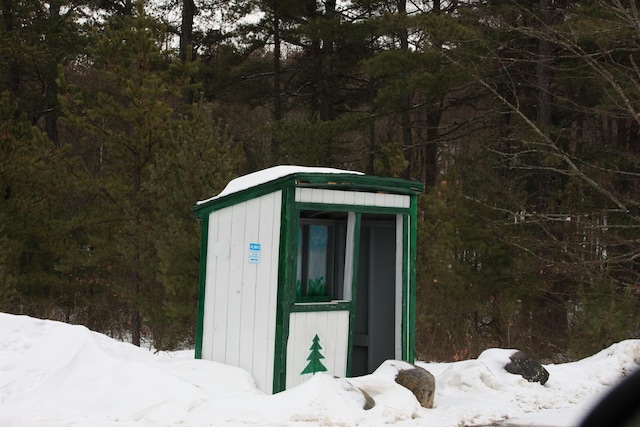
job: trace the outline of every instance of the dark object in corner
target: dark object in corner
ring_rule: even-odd
[[[547,382],[549,375],[548,371],[537,361],[521,351],[518,351],[509,357],[511,361],[505,366],[505,370],[510,373],[520,375],[530,382],[538,382],[543,385]]]
[[[611,390],[605,396],[587,416],[580,425],[580,427],[600,427],[604,426],[631,427],[635,427],[640,426],[640,370],[636,370],[635,372]]]

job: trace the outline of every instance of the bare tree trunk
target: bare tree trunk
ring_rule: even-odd
[[[58,130],[58,119],[59,115],[57,95],[58,97],[58,86],[56,82],[57,72],[57,62],[55,57],[47,61],[45,73],[45,109],[44,113],[45,131],[49,139],[57,146],[59,145]],[[56,28],[60,19],[60,1],[51,1],[49,4],[49,20]]]
[[[442,102],[436,108],[432,108],[427,111],[426,123],[427,127],[426,134],[426,143],[424,147],[424,155],[423,162],[424,172],[423,170],[425,187],[428,189],[435,185],[438,173],[438,147],[436,142],[439,135],[439,128],[442,115],[442,110],[441,106]],[[432,7],[432,13],[441,14],[441,4],[440,0],[434,0]]]
[[[404,173],[404,178],[409,178],[412,170],[413,160],[413,143],[411,121],[410,111],[411,107],[411,93],[400,94],[400,118],[401,126],[402,148],[406,162],[409,164]],[[402,28],[398,34],[400,45],[400,51],[407,52],[409,48],[408,39],[408,32],[406,28]],[[406,0],[398,0],[397,3],[398,15],[403,16],[407,16]]]
[[[15,11],[14,2],[11,0],[1,0],[2,20],[3,20],[2,24],[6,32],[10,34],[15,29],[15,21],[14,23]],[[9,62],[8,78],[9,88],[12,95],[17,97],[19,95],[20,87],[20,73],[18,61],[12,58]]]
[[[274,0],[273,5],[273,11],[274,15],[273,20],[273,33],[274,41],[273,64],[274,69],[273,96],[273,117],[276,124],[280,122],[282,118],[280,70],[281,51],[280,28],[280,23],[279,4],[278,0]],[[272,133],[271,148],[272,161],[279,162],[279,142],[276,136]]]
[[[550,90],[551,82],[551,45],[549,39],[543,35],[538,40],[538,56],[536,64],[537,106],[537,122],[548,138],[549,130],[552,123],[552,99]],[[537,212],[542,213],[546,211],[552,183],[552,177],[550,171],[543,169],[538,172],[538,181]],[[550,24],[549,0],[539,0],[540,15],[539,19],[542,35],[547,31],[546,27]]]
[[[132,284],[131,284],[133,295],[134,293],[132,307],[130,311],[130,325],[132,344],[139,346],[141,345],[142,333],[142,317],[140,308],[141,292],[140,276],[134,271],[132,274]]]
[[[193,23],[195,12],[195,5],[193,0],[183,0],[182,17],[180,39],[180,54],[182,62],[184,63],[192,60],[193,34]],[[183,100],[185,104],[193,104],[193,92],[190,87],[183,90]]]
[[[442,110],[440,108],[436,109],[433,109],[427,112],[426,123],[427,127],[426,134],[426,143],[424,146],[424,157],[423,162],[424,172],[424,183],[426,189],[432,188],[435,184],[438,173],[438,146],[436,142],[439,135],[439,125],[442,114]]]
[[[318,108],[321,120],[326,121],[336,119],[331,107],[329,92],[327,86],[327,78],[331,76],[332,70],[328,69],[324,59],[332,53],[333,47],[333,43],[327,40],[320,40],[318,39],[313,41],[316,65],[315,69],[318,101]],[[325,1],[325,19],[331,19],[335,13],[336,2],[333,0]],[[309,2],[309,14],[315,14],[315,0]]]

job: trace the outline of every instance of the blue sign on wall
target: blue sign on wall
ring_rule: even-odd
[[[259,243],[250,243],[249,246],[249,263],[252,264],[259,264],[260,262],[261,244]]]

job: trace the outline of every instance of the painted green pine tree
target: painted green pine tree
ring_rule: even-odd
[[[326,372],[327,368],[322,364],[321,359],[324,359],[324,356],[319,352],[322,348],[319,343],[320,340],[317,334],[316,334],[313,340],[313,344],[310,348],[311,352],[307,359],[309,362],[300,375],[307,374],[314,374],[317,372]]]

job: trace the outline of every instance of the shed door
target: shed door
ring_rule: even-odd
[[[289,320],[286,361],[286,388],[295,386],[317,372],[326,372],[332,375],[345,375],[358,376],[373,372],[384,360],[401,358],[402,292],[403,216],[391,214],[360,214],[341,212],[303,211],[299,220],[295,300]],[[355,265],[357,255],[357,271]]]
[[[353,234],[355,215],[344,212],[305,211],[301,213],[298,232],[295,300],[289,320],[289,334],[287,342],[286,388],[290,388],[301,383],[316,373],[321,372],[344,377],[347,373],[351,289],[344,283],[351,284],[351,263],[353,256]],[[345,250],[349,244],[351,251]]]
[[[363,217],[361,228],[358,262],[356,305],[352,357],[351,376],[361,376],[372,372],[385,360],[399,358],[398,350],[399,326],[397,303],[402,298],[398,294],[399,288],[397,262],[397,253],[401,248],[397,241],[397,223],[402,217],[387,216]]]

